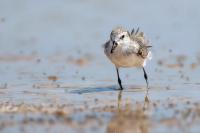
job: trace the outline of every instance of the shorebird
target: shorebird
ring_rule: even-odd
[[[115,65],[117,74],[118,82],[119,85],[121,90],[123,90],[123,88],[121,80],[119,74],[119,68],[123,68],[132,67],[142,68],[142,69],[144,73],[144,77],[146,81],[147,89],[149,88],[148,77],[144,67],[145,67],[146,63],[146,61],[151,59],[151,52],[148,48],[153,47],[149,45],[148,39],[147,41],[144,35],[144,33],[139,31],[139,27],[135,32],[134,28],[131,32],[131,33],[125,29],[121,27],[117,27],[113,29],[110,35],[110,39],[104,45],[104,52],[111,62]]]

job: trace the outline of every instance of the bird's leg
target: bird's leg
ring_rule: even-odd
[[[122,83],[121,85],[121,80],[119,74],[118,68],[116,67],[117,74],[118,78],[118,82],[121,90],[123,90]]]
[[[143,66],[144,77],[146,81],[147,87],[147,89],[149,89],[148,78],[147,74]]]

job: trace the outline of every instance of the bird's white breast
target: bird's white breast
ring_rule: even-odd
[[[126,56],[120,56],[116,55],[112,54],[114,55],[111,54],[109,58],[113,64],[114,63],[117,67],[141,67],[145,65],[145,62],[146,60],[140,57],[135,54],[130,55]]]
[[[126,46],[121,47],[119,46],[115,49],[113,53],[110,53],[112,43],[111,45],[110,43],[109,48],[108,46],[106,50],[105,48],[105,53],[112,63],[113,63],[118,67],[141,67],[145,66],[146,62],[146,59],[143,58],[139,56],[135,53],[129,54],[130,55],[123,54],[126,52],[123,50],[126,50]]]

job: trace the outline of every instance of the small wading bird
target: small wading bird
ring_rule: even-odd
[[[117,27],[113,29],[110,35],[110,40],[105,43],[104,46],[104,51],[106,55],[115,66],[116,68],[118,78],[118,82],[121,90],[123,90],[123,88],[119,74],[119,70],[117,70],[121,67],[135,67],[142,68],[144,73],[144,77],[146,81],[147,86],[147,90],[149,88],[148,83],[148,77],[144,67],[145,67],[147,59],[151,60],[151,53],[149,50],[150,47],[153,47],[148,45],[149,44],[147,40],[146,40],[143,32],[139,32],[139,27],[136,31],[133,29],[130,34],[128,31],[121,27]]]

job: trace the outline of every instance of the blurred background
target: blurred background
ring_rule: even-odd
[[[166,1],[162,0],[126,0],[122,1],[116,0],[98,0],[55,0],[0,0],[0,92],[1,112],[10,112],[5,103],[19,104],[24,103],[28,105],[32,103],[38,105],[41,103],[50,104],[68,104],[80,107],[85,101],[89,102],[92,99],[99,98],[99,100],[116,100],[116,91],[112,92],[112,88],[117,89],[118,87],[116,74],[114,66],[110,62],[104,54],[104,50],[102,46],[109,38],[110,33],[113,28],[117,26],[122,26],[130,31],[134,28],[138,27],[144,32],[152,47],[153,59],[147,63],[146,70],[149,76],[150,87],[153,92],[149,94],[153,100],[167,99],[170,97],[184,97],[199,100],[198,91],[192,91],[188,92],[188,88],[199,88],[200,42],[200,2],[197,0],[170,0]],[[120,69],[121,77],[124,85],[131,89],[126,91],[132,91],[135,87],[144,88],[146,84],[143,75],[143,70],[131,68],[129,69]],[[144,92],[127,94],[124,96],[128,99],[143,100]],[[74,93],[94,92],[93,96],[73,94],[67,93],[75,89],[79,90]],[[161,89],[176,90],[168,93],[155,91]],[[110,91],[102,96],[97,95],[102,91]],[[8,117],[0,117],[5,121]],[[85,87],[93,88],[91,90],[85,88]],[[104,102],[100,104],[105,107]],[[93,103],[92,106],[99,106]],[[111,90],[107,87],[111,85]],[[163,111],[161,106],[161,112]]]

